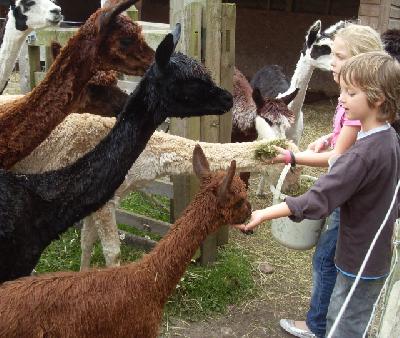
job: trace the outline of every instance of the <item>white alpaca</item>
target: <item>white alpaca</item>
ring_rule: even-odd
[[[16,10],[27,17],[23,20],[26,26],[26,29],[22,31],[18,29],[16,22],[21,20],[20,16],[16,21],[14,9],[9,11],[2,44],[0,50],[0,93],[2,92],[7,84],[20,50],[28,35],[34,30],[58,24],[62,19],[60,7],[54,4],[54,2],[50,0],[37,0],[29,2],[18,0],[15,2]],[[10,4],[15,1],[8,1],[9,6]]]
[[[192,162],[192,153],[194,146],[198,142],[160,132],[155,132],[143,152],[129,171],[123,183],[116,192],[114,198],[98,211],[85,219],[82,231],[82,255],[81,268],[89,267],[92,247],[96,239],[100,237],[107,266],[119,265],[120,243],[115,218],[115,208],[119,203],[120,199],[131,191],[142,187],[159,177],[168,175],[189,174],[193,173]],[[13,171],[27,173],[37,173],[60,168],[73,162],[94,147],[110,130],[114,124],[115,119],[88,114],[71,114],[55,129],[47,139],[26,158],[13,167]],[[211,170],[228,168],[233,158],[237,161],[237,169],[252,172],[263,172],[267,170],[272,170],[271,175],[279,176],[282,167],[267,166],[262,162],[254,159],[254,152],[258,145],[266,141],[246,143],[233,143],[224,144],[199,142],[209,160]]]
[[[297,145],[299,145],[304,128],[303,119],[303,113],[302,109],[308,86],[314,70],[317,68],[322,70],[329,71],[331,67],[331,46],[333,41],[333,37],[337,30],[344,26],[344,21],[340,21],[334,25],[331,26],[321,33],[321,21],[317,20],[309,29],[306,35],[304,48],[301,52],[300,57],[296,65],[296,68],[291,80],[289,88],[283,93],[279,94],[278,97],[283,97],[292,92],[294,89],[299,88],[299,90],[293,101],[289,103],[288,108],[295,114],[295,122],[285,130],[286,137],[291,140]],[[263,197],[266,178],[263,176],[259,183],[256,194]],[[259,123],[257,131],[264,126],[265,129],[265,124]],[[278,133],[277,137],[282,137]]]
[[[303,131],[303,114],[302,109],[309,82],[315,69],[318,68],[329,72],[331,68],[331,48],[334,34],[339,28],[343,27],[344,22],[341,21],[330,27],[321,33],[321,21],[317,20],[310,28],[306,35],[305,42],[305,46],[301,53],[294,73],[291,79],[290,87],[286,92],[279,95],[278,97],[284,96],[288,93],[292,92],[295,87],[300,89],[293,101],[289,105],[289,107],[295,115],[295,122],[286,132],[287,138],[293,140],[297,146],[300,142]]]

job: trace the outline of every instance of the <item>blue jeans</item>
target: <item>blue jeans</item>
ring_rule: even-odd
[[[336,267],[334,261],[339,224],[340,224],[340,209],[336,208],[329,217],[327,229],[321,235],[317,244],[313,258],[313,287],[311,295],[310,307],[307,316],[306,321],[307,325],[312,332],[319,337],[323,337],[325,336],[328,308],[332,292],[335,285],[337,273]]]

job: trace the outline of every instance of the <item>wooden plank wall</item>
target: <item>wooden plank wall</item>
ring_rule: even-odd
[[[389,15],[389,19],[387,28],[390,29],[400,29],[400,0],[392,0],[391,3]]]
[[[376,29],[381,33],[382,33],[388,29],[400,29],[400,0],[360,0],[359,17],[361,24],[366,24]]]

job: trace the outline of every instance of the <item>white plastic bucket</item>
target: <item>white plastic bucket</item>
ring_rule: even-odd
[[[308,250],[315,246],[319,238],[325,220],[308,220],[306,219],[300,222],[293,222],[287,217],[272,220],[272,224],[271,228],[273,237],[281,244],[291,249],[302,250]],[[271,190],[273,193],[273,204],[277,204],[284,200],[285,196],[281,192],[281,188],[284,180],[290,168],[290,165],[286,165],[283,169],[275,189],[272,185]],[[302,175],[302,177],[316,180],[316,178],[310,176]]]

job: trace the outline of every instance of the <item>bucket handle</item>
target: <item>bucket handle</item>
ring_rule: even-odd
[[[278,180],[276,187],[275,188],[272,184],[270,187],[271,191],[273,194],[273,204],[275,204],[279,203],[280,199],[287,196],[285,196],[281,193],[281,189],[284,181],[291,167],[291,164],[287,164],[283,169]]]
[[[281,201],[285,199],[287,196],[281,192],[281,189],[284,181],[291,167],[291,164],[287,164],[283,169],[278,180],[276,187],[275,186],[271,184],[270,186],[270,190],[273,195],[273,204],[277,204]],[[308,175],[301,175],[301,178],[304,178],[312,180],[315,182],[317,179],[316,177]]]

